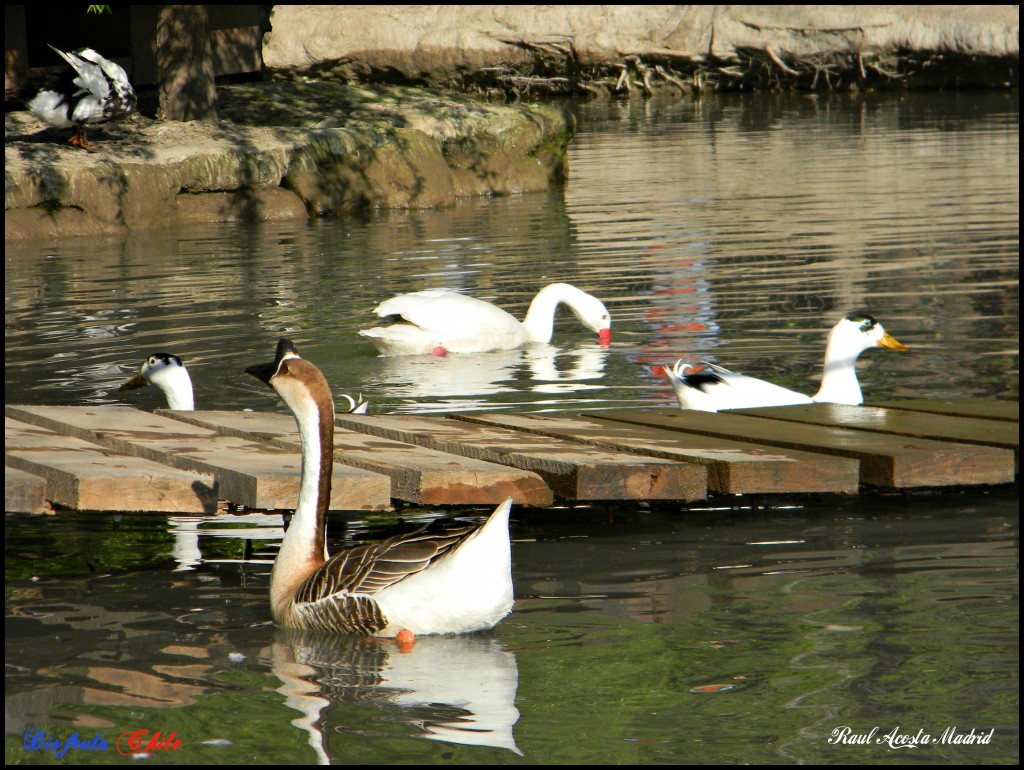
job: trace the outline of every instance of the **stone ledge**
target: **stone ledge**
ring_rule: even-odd
[[[324,6],[274,5],[263,48],[264,66],[277,77],[313,76],[324,79],[401,82],[534,97],[551,93],[623,95],[634,89],[648,93],[653,86],[688,92],[764,89],[841,90],[852,88],[1013,88],[1019,84],[1019,7],[1010,5],[890,5],[620,5]]]
[[[101,150],[90,154],[67,145],[68,132],[47,128],[26,111],[5,116],[5,239],[107,234],[200,221],[265,220],[320,216],[376,208],[424,208],[452,204],[458,197],[542,191],[565,179],[565,153],[574,129],[572,115],[558,107],[530,104],[492,105],[405,87],[356,88],[332,83],[262,83],[219,88],[221,122],[217,124],[139,122],[92,128],[91,139]]]

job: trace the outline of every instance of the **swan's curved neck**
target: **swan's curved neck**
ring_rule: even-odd
[[[297,506],[273,567],[271,582],[271,603],[275,619],[280,620],[285,615],[296,590],[311,572],[324,563],[327,557],[326,540],[326,519],[330,501],[333,463],[334,412],[332,403],[319,403],[308,397],[298,404],[289,404],[295,414],[301,445],[301,480]]]
[[[553,335],[553,326],[555,313],[558,305],[563,302],[575,310],[580,298],[587,296],[584,292],[568,284],[557,283],[548,285],[537,294],[532,302],[523,322],[528,341],[533,342],[550,343]]]

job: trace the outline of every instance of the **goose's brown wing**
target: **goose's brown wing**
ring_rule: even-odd
[[[388,587],[427,568],[453,550],[481,525],[473,524],[450,527],[440,530],[432,525],[376,543],[348,548],[332,557],[306,579],[297,590],[294,600],[295,614],[301,618],[303,628],[371,634],[380,631],[387,623],[373,597]]]

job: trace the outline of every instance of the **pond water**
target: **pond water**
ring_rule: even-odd
[[[6,516],[6,758],[7,762],[109,762],[137,730],[176,739],[146,754],[149,762],[613,763],[1012,763],[1018,759],[1018,505],[1015,487],[953,494],[799,499],[766,511],[713,502],[688,510],[643,505],[516,513],[512,524],[515,612],[489,634],[423,641],[407,656],[386,643],[287,635],[269,624],[265,597],[282,517],[263,513],[210,518],[90,515]],[[807,392],[815,391],[827,329],[847,310],[868,309],[912,352],[870,351],[858,365],[866,397],[1019,397],[1019,121],[1016,95],[724,97],[573,105],[580,123],[564,191],[462,203],[450,209],[302,223],[215,226],[97,239],[7,245],[5,265],[5,402],[43,404],[126,403],[148,409],[163,405],[153,388],[119,394],[116,389],[151,351],[173,351],[190,366],[199,408],[282,409],[274,394],[241,371],[270,357],[282,334],[322,368],[337,395],[362,393],[380,413],[474,410],[569,411],[673,406],[672,392],[650,367],[682,357],[703,358]],[[460,288],[522,315],[536,289],[553,280],[573,283],[604,299],[613,316],[613,344],[604,348],[567,313],[560,314],[552,346],[481,356],[382,358],[355,331],[372,325],[371,307],[392,294],[435,286]],[[333,518],[332,545],[374,539],[438,512],[408,509],[398,514]],[[63,754],[31,743],[44,735],[103,739]],[[897,747],[917,735],[918,748]]]

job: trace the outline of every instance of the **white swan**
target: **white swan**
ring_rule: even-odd
[[[152,384],[158,387],[166,396],[169,410],[194,410],[193,386],[189,374],[181,359],[175,355],[163,352],[151,354],[142,364],[139,371],[129,380],[120,386],[119,391],[126,391]]]
[[[759,379],[735,373],[714,364],[703,363],[701,368],[679,361],[672,367],[665,367],[664,372],[670,381],[682,409],[715,412],[726,409],[750,408],[824,402],[851,405],[861,405],[863,398],[854,363],[861,352],[875,345],[906,353],[907,348],[886,332],[881,323],[869,315],[860,313],[850,315],[840,320],[829,333],[821,385],[813,398]]]
[[[359,334],[370,339],[383,356],[426,354],[472,353],[515,348],[530,342],[549,343],[552,336],[555,311],[559,304],[565,303],[581,322],[597,334],[600,342],[606,345],[610,340],[610,313],[600,300],[567,283],[553,283],[544,288],[534,297],[523,323],[493,304],[446,289],[433,289],[400,295],[379,304],[373,311],[377,316],[390,321],[390,325],[361,330]]]
[[[378,543],[347,548],[329,559],[326,550],[326,516],[329,506],[334,443],[334,409],[329,386],[318,368],[300,357],[291,341],[282,338],[278,344],[274,362],[251,366],[245,371],[274,388],[295,415],[299,431],[302,455],[300,492],[295,512],[273,567],[270,589],[272,616],[279,625],[316,630],[404,638],[414,635],[470,632],[494,626],[511,611],[513,600],[508,523],[511,498],[500,504],[484,523],[437,528],[438,522]]]
[[[135,112],[137,101],[136,95],[124,69],[90,49],[83,49],[75,53],[67,53],[50,46],[74,69],[75,77],[67,86],[58,90],[43,90],[26,105],[32,113],[45,122],[58,127],[73,127],[72,145],[91,151],[96,149],[85,138],[85,126],[124,118]]]

